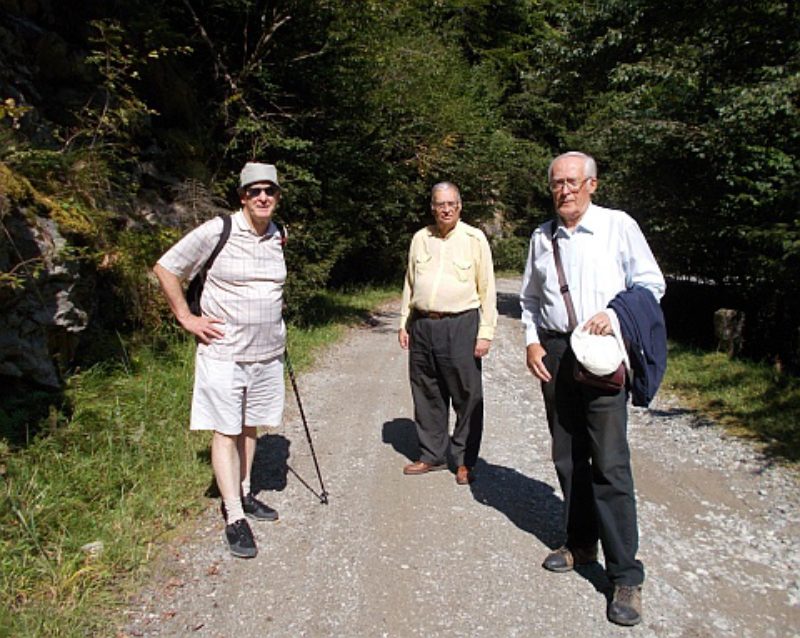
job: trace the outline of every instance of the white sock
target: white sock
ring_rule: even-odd
[[[247,478],[241,482],[241,487],[242,497],[247,496],[250,492],[251,487],[250,486],[250,479],[249,477]]]
[[[227,499],[223,499],[227,516],[227,524],[231,524],[238,520],[246,518],[242,506],[241,499],[237,498],[232,500]]]

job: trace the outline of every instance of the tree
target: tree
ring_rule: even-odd
[[[770,334],[769,350],[788,356],[796,349],[799,308],[790,289],[798,276],[797,241],[797,200],[800,63],[797,22],[790,19],[794,3],[767,1],[743,3],[641,0],[636,2],[606,1],[574,14],[562,28],[564,39],[549,41],[542,73],[550,100],[572,106],[565,120],[564,147],[580,147],[594,154],[601,165],[604,200],[633,212],[648,229],[655,251],[668,274],[711,280],[736,287],[744,303],[762,314],[751,313],[755,326],[780,325],[780,329],[754,329],[753,335]]]

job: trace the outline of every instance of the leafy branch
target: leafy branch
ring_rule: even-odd
[[[225,103],[238,101],[253,120],[257,120],[258,116],[255,110],[249,103],[240,87],[246,78],[251,75],[260,63],[276,31],[292,18],[288,15],[283,15],[273,12],[269,27],[263,30],[251,54],[247,55],[245,50],[246,59],[240,72],[235,75],[229,69],[195,10],[189,0],[183,0],[184,5],[190,13],[196,28],[212,54],[215,70],[225,79],[231,93]],[[266,8],[259,21],[263,24],[267,24],[267,13]],[[244,37],[245,47],[248,38]],[[245,27],[245,36],[247,35],[247,27]]]

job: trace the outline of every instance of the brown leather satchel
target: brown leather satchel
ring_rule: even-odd
[[[626,371],[624,363],[620,363],[619,367],[613,373],[606,375],[597,375],[589,371],[575,359],[574,378],[581,383],[602,390],[610,392],[618,392],[625,386],[626,376]]]

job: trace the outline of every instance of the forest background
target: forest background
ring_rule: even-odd
[[[704,0],[337,0],[0,0],[0,438],[0,473],[4,488],[0,520],[0,635],[85,635],[100,622],[94,609],[149,557],[151,545],[203,505],[199,487],[208,477],[207,445],[187,436],[184,425],[191,366],[190,345],[180,341],[149,269],[167,246],[201,221],[237,206],[236,179],[245,160],[277,163],[284,194],[278,213],[289,229],[287,314],[294,329],[309,325],[335,312],[337,290],[384,283],[397,291],[411,234],[430,220],[429,190],[440,179],[461,186],[465,219],[488,232],[498,270],[521,270],[531,230],[553,215],[545,168],[555,154],[577,148],[596,156],[601,174],[597,202],[626,210],[638,220],[670,281],[663,304],[671,336],[691,345],[715,346],[712,313],[722,305],[745,312],[743,356],[770,363],[757,394],[744,397],[737,421],[755,421],[759,411],[773,420],[768,438],[799,458],[797,370],[800,366],[800,148],[800,24],[796,2]],[[710,367],[731,372],[725,385],[685,365],[681,349],[670,350],[670,369],[714,392],[718,404],[752,372],[721,356]],[[85,542],[98,537],[110,540],[101,557],[86,553]]]
[[[545,175],[548,162],[558,152],[578,148],[596,156],[600,169],[599,203],[629,211],[640,223],[672,285],[665,302],[672,334],[708,339],[713,309],[725,304],[747,311],[745,352],[790,366],[798,364],[800,312],[799,125],[800,87],[797,2],[668,0],[499,0],[379,1],[151,0],[104,1],[0,0],[0,219],[6,224],[0,252],[0,301],[11,302],[43,273],[9,230],[11,216],[32,206],[55,223],[65,243],[55,259],[79,274],[91,300],[86,334],[104,328],[117,332],[152,328],[166,316],[148,269],[166,246],[199,221],[236,204],[235,181],[244,160],[277,163],[285,192],[280,214],[291,230],[288,308],[291,320],[303,322],[319,289],[356,283],[398,281],[410,234],[429,220],[427,200],[431,184],[447,178],[463,188],[465,220],[487,229],[499,268],[520,269],[531,230],[553,213]],[[102,340],[87,338],[60,363],[63,372]]]

